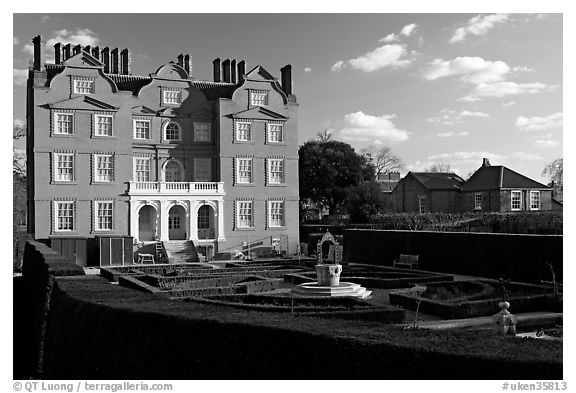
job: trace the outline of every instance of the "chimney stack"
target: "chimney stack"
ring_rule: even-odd
[[[237,66],[236,61],[234,58],[231,62],[231,83],[236,84],[237,80]]]
[[[246,72],[246,63],[244,60],[237,62],[237,66],[238,74],[237,76],[238,80],[238,84],[242,84],[243,83]]]
[[[67,44],[63,46],[62,61],[64,61],[68,60],[71,56],[71,46],[69,42],[68,44]]]
[[[185,66],[184,65],[183,62],[184,64],[184,58],[183,54],[179,54],[177,57],[177,64],[181,67]]]
[[[121,51],[120,55],[121,69],[121,74],[126,75],[130,75],[131,71],[131,57],[128,49],[126,48]]]
[[[82,49],[89,54],[91,54],[91,46],[89,45],[86,46]]]
[[[111,73],[114,74],[119,74],[119,53],[118,48],[113,48],[115,49],[112,49],[110,54],[111,60],[110,59],[111,65]]]
[[[42,39],[41,35],[37,35],[39,36],[34,37],[32,41],[33,43],[34,51],[33,70],[41,71],[45,63],[46,59],[46,42]]]
[[[227,83],[230,83],[231,72],[230,65],[230,59],[227,59],[222,62],[223,74],[223,81]]]
[[[293,93],[292,78],[292,66],[290,65],[285,65],[285,66],[281,68],[281,77],[282,89],[286,94],[287,95],[292,95]]]
[[[73,47],[73,56],[81,52],[82,48],[80,44],[78,44]]]
[[[92,48],[92,53],[91,53],[93,57],[94,57],[98,60],[100,60],[100,50],[98,46]]]
[[[111,73],[110,60],[110,51],[108,47],[102,49],[101,53],[102,61],[104,65],[104,73]]]
[[[190,78],[192,75],[192,59],[189,54],[186,54],[184,57],[184,68]]]
[[[61,62],[61,52],[62,54],[61,44],[60,42],[56,42],[58,43],[54,44],[55,58],[55,64],[60,64]]]
[[[483,158],[482,168],[483,167],[488,166],[492,166],[491,165],[488,158]]]
[[[221,80],[221,62],[220,58],[216,58],[213,62],[213,66],[214,82],[220,82]]]

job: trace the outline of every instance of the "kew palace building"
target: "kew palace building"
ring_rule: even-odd
[[[213,82],[194,79],[192,59],[189,55],[179,55],[176,62],[169,62],[148,76],[131,75],[131,57],[128,49],[123,50],[56,43],[54,64],[46,63],[46,44],[40,35],[33,39],[34,57],[27,84],[28,229],[36,239],[50,239],[53,243],[67,239],[128,239],[123,247],[132,249],[132,239],[141,242],[191,241],[204,255],[226,250],[245,250],[247,245],[274,246],[290,254],[295,253],[298,242],[298,175],[297,102],[292,90],[291,66],[287,65],[280,70],[280,81],[259,65],[247,71],[246,61],[213,60]]]

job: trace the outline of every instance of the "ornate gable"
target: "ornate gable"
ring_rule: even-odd
[[[257,65],[259,66],[257,66],[247,73],[246,78],[247,80],[268,81],[275,81],[278,79],[273,76],[261,66]]]
[[[71,57],[62,63],[66,66],[79,67],[99,67],[97,68],[103,67],[103,63],[98,60],[92,56],[88,53],[82,50],[81,52]]]

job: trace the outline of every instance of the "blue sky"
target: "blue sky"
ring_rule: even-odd
[[[349,143],[358,150],[368,146],[388,146],[407,163],[407,170],[422,171],[437,163],[449,164],[453,170],[464,176],[479,167],[484,156],[494,165],[505,165],[538,181],[546,181],[540,176],[545,164],[562,156],[563,96],[562,14],[381,14],[13,14],[14,119],[25,119],[25,81],[33,35],[41,34],[49,41],[73,42],[131,49],[134,74],[147,75],[182,53],[190,53],[193,58],[194,78],[212,81],[212,59],[246,59],[249,69],[259,64],[278,78],[282,65],[293,64],[294,91],[300,104],[299,121],[299,142],[303,142],[328,129],[335,138]]]

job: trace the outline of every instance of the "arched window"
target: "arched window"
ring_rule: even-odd
[[[179,162],[175,160],[171,160],[166,163],[164,170],[164,177],[166,182],[182,182],[182,168]]]
[[[177,123],[171,122],[166,125],[165,130],[165,134],[164,136],[166,141],[178,141],[181,139],[180,134],[180,127]]]

